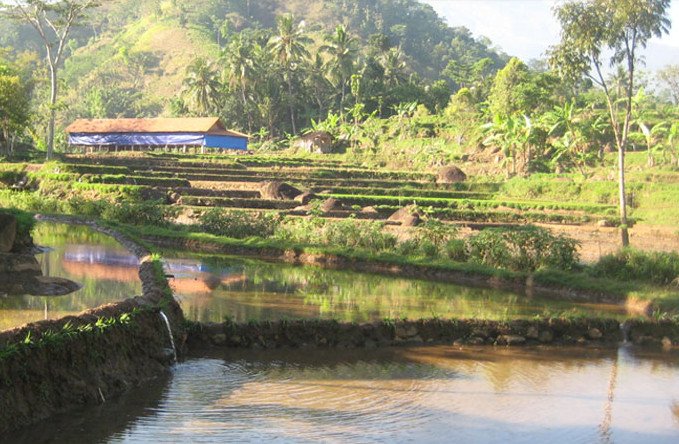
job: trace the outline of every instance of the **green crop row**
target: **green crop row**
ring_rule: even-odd
[[[149,177],[122,175],[85,175],[80,177],[83,182],[107,184],[116,184],[139,185],[151,186],[174,187],[189,187],[190,183],[185,179],[161,177]]]
[[[345,187],[313,187],[310,191],[315,193],[334,194],[352,195],[375,196],[404,197],[440,198],[449,199],[459,199],[463,198],[470,199],[482,199],[493,198],[491,193],[472,191],[422,190],[424,189],[404,188],[399,189],[379,188]]]
[[[65,173],[88,174],[129,174],[129,169],[125,166],[96,165],[88,164],[83,164],[67,163],[55,162],[51,163],[45,164],[42,171],[46,173]]]
[[[470,199],[455,199],[420,197],[376,196],[347,195],[342,194],[326,194],[326,196],[336,198],[348,205],[370,206],[379,205],[400,205],[415,204],[419,206],[430,206],[436,208],[467,209],[474,209],[479,208],[490,209],[502,207],[518,210],[547,210],[580,211],[592,214],[615,214],[615,207],[606,205],[569,203],[555,202],[525,202],[494,200]]]
[[[182,205],[216,207],[241,208],[268,209],[286,210],[291,209],[299,205],[299,203],[292,201],[269,200],[261,199],[224,198],[216,197],[205,197],[183,196],[181,200]]]

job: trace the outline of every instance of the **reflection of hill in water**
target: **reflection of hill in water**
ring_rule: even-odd
[[[174,292],[180,294],[196,294],[194,295],[210,294],[219,288],[220,285],[229,286],[239,283],[246,282],[247,278],[245,274],[238,274],[223,276],[218,276],[208,273],[199,273],[190,277],[170,278],[170,285]]]
[[[62,266],[63,270],[72,276],[79,278],[84,278],[84,277],[121,282],[137,282],[139,279],[136,267],[114,266],[102,264],[97,264],[63,261]]]

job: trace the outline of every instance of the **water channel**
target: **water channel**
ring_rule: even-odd
[[[551,348],[483,348],[462,350],[447,346],[369,350],[323,350],[228,351],[220,355],[196,352],[195,356],[175,366],[170,376],[131,394],[93,409],[56,417],[10,438],[15,442],[264,442],[442,442],[552,443],[631,442],[676,443],[679,439],[679,355],[675,352],[648,351],[626,346],[617,349]]]

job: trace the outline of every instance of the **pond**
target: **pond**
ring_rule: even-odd
[[[273,440],[281,442],[485,442],[509,443],[636,442],[672,443],[679,442],[679,356],[677,352],[643,351],[630,346],[601,350],[580,348],[462,349],[446,346],[368,350],[311,350],[225,351],[221,356],[205,352],[175,366],[171,375],[102,406],[52,418],[10,438],[12,442],[259,442]]]
[[[173,276],[170,283],[186,317],[191,320],[205,322],[221,322],[228,318],[238,322],[254,320],[307,319],[334,319],[347,322],[365,322],[385,319],[454,318],[479,318],[495,320],[532,317],[537,315],[556,316],[564,314],[625,318],[624,307],[617,305],[575,303],[535,297],[493,289],[469,287],[439,282],[394,277],[348,271],[331,270],[308,266],[299,266],[220,256],[195,256],[177,252],[165,253],[167,273]]]
[[[58,277],[69,279],[82,285],[82,289],[64,296],[0,296],[0,331],[45,319],[56,319],[105,304],[126,299],[141,293],[141,284],[138,274],[138,260],[114,239],[87,226],[39,222],[32,232],[34,243],[48,249],[36,256],[45,276]]]

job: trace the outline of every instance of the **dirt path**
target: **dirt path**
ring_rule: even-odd
[[[599,227],[595,225],[569,226],[541,225],[556,233],[561,233],[579,241],[581,245],[579,251],[583,262],[596,262],[601,256],[618,251],[621,243],[619,229],[613,228]],[[638,224],[630,230],[630,245],[637,249],[647,251],[672,252],[679,252],[679,231],[676,227],[652,226]]]

